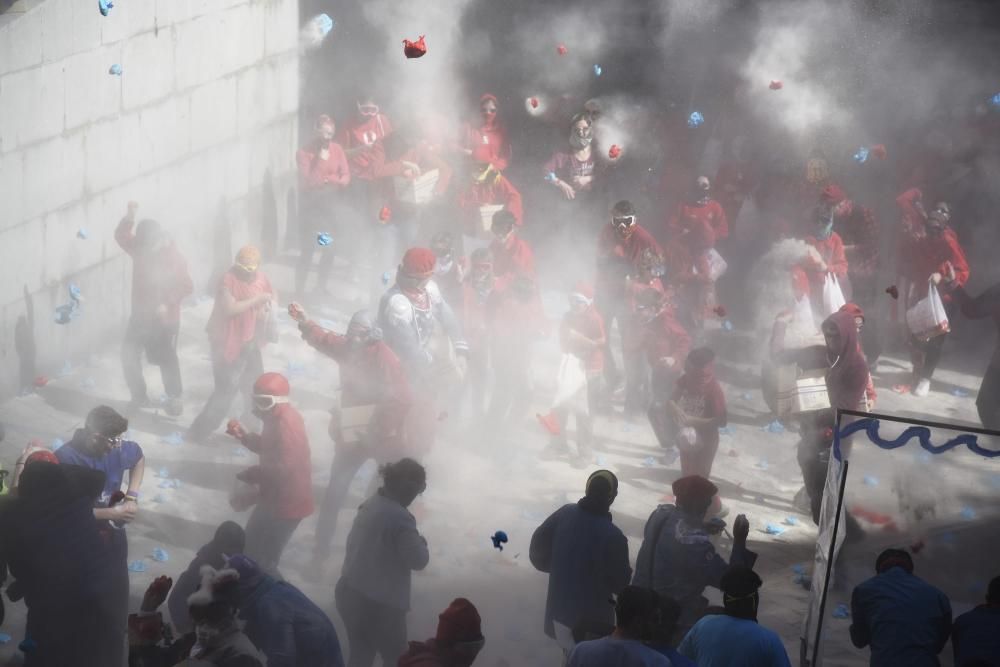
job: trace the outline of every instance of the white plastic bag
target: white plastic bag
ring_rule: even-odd
[[[948,317],[936,286],[931,282],[926,297],[906,311],[906,321],[909,329],[918,340],[926,341],[949,332],[950,328]]]
[[[822,306],[824,319],[837,312],[844,306],[846,302],[838,280],[835,274],[827,273],[824,281]]]
[[[556,396],[552,407],[567,405],[574,408],[586,407],[586,391],[587,377],[581,360],[573,354],[562,354],[556,381]]]
[[[679,430],[677,435],[676,444],[679,449],[686,451],[692,451],[696,449],[697,441],[697,433],[695,429],[691,427],[684,427]]]
[[[728,268],[728,264],[715,248],[711,248],[706,254],[709,268],[709,277],[712,282],[715,282],[725,274]]]

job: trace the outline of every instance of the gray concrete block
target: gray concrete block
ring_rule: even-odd
[[[236,103],[236,79],[233,77],[209,83],[193,91],[191,95],[190,123],[191,127],[191,147],[194,152],[223,142],[234,136],[236,129],[236,124],[233,114]]]
[[[175,74],[176,91],[183,91],[193,88],[209,81],[217,76],[219,59],[206,56],[206,44],[214,44],[219,37],[220,20],[213,16],[204,16],[175,25],[172,29],[174,34]]]
[[[2,205],[0,212],[0,230],[8,228],[21,222],[23,218],[23,169],[24,153],[17,151],[0,154],[0,201]],[[4,275],[9,277],[5,270]]]
[[[124,109],[128,110],[143,106],[153,101],[169,96],[174,88],[174,72],[173,41],[168,31],[160,31],[158,36],[150,32],[129,38],[124,44],[121,64],[123,69],[122,80]]]
[[[83,192],[85,167],[85,157],[83,147],[84,133],[78,133],[71,135],[58,137],[33,146],[25,152],[24,167],[23,211],[21,216],[25,219],[31,219],[66,205],[82,196]]]
[[[143,109],[140,116],[139,123],[142,132],[149,142],[151,168],[157,169],[187,154],[190,149],[191,136],[190,111],[190,98],[186,96],[176,96],[167,99],[154,106]]]
[[[57,135],[63,131],[64,87],[64,75],[62,65],[58,64],[44,65],[6,75],[0,79],[0,137],[5,151]]]
[[[109,66],[121,61],[121,48],[118,44],[107,47],[102,47],[78,54],[65,60],[65,128],[70,130],[98,119],[115,115],[120,111],[122,96],[122,78],[108,74]]]
[[[299,27],[299,9],[297,0],[278,0],[274,2],[256,4],[254,7],[263,14],[265,27],[264,34],[264,49],[267,56],[297,51],[298,47]]]
[[[44,247],[43,220],[39,217],[0,232],[0,266],[3,266],[3,274],[11,278],[0,281],[0,303],[9,303],[20,297],[23,287],[27,286],[30,292],[39,289],[44,266],[46,262],[40,260],[39,249]],[[44,312],[40,317],[47,317]]]
[[[5,74],[41,64],[42,60],[43,41],[42,37],[41,18],[34,10],[20,17],[15,21],[5,24],[0,30],[0,74]]]

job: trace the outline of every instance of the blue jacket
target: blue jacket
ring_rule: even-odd
[[[851,604],[853,621],[850,630],[852,642],[858,649],[871,645],[870,667],[895,667],[899,665],[910,667],[936,667],[940,664],[938,658],[949,637],[952,623],[952,614],[949,601],[943,593],[900,567],[894,567],[858,585],[853,591]]]
[[[681,622],[685,625],[693,624],[706,604],[700,599],[706,586],[718,587],[722,576],[730,565],[754,566],[756,554],[741,546],[735,546],[728,563],[717,554],[708,534],[700,523],[693,521],[673,505],[660,505],[650,516],[644,529],[643,541],[637,556],[633,585],[651,589],[678,602],[682,608]]]
[[[548,517],[532,536],[529,552],[531,563],[538,570],[549,574],[544,630],[548,636],[554,637],[554,620],[571,629],[583,626],[597,629],[614,627],[613,603],[609,601],[612,595],[618,594],[629,582],[631,575],[627,540],[621,530],[612,523],[610,513],[585,510],[586,502],[565,505]]]
[[[247,587],[241,587],[240,618],[246,621],[244,632],[266,657],[268,667],[345,667],[335,628],[325,613],[295,587],[286,582],[278,581],[265,573],[247,582]]]
[[[1000,606],[990,606],[982,605],[963,614],[956,618],[952,630],[952,643],[954,651],[955,665],[961,667],[968,661],[975,660],[983,661],[991,667],[1000,667]]]

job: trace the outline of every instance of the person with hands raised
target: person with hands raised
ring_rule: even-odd
[[[260,463],[237,474],[237,479],[259,488],[254,509],[245,526],[246,538],[245,553],[256,561],[267,572],[276,573],[282,553],[299,523],[314,512],[311,482],[310,448],[302,414],[289,403],[290,385],[282,374],[270,372],[259,376],[253,386],[254,414],[263,421],[262,433],[249,432],[238,420],[229,420],[227,433],[260,457]]]

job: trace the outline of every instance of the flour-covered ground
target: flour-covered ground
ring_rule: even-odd
[[[554,337],[537,347],[533,413],[502,432],[483,432],[452,409],[443,425],[445,432],[427,461],[428,488],[412,509],[431,548],[430,566],[414,576],[409,631],[412,640],[433,636],[438,614],[454,596],[469,597],[481,611],[487,643],[477,665],[558,665],[559,651],[541,631],[547,578],[530,567],[527,551],[532,530],[554,509],[581,496],[586,476],[599,465],[613,470],[622,482],[613,517],[629,538],[633,559],[639,548],[644,521],[656,504],[669,500],[670,483],[680,474],[677,465],[664,465],[648,424],[616,418],[598,420],[599,452],[587,470],[573,468],[568,461],[541,461],[537,455],[547,442],[532,414],[547,409],[558,352]],[[713,475],[730,510],[728,521],[745,512],[751,520],[751,548],[759,552],[758,570],[764,579],[760,622],[780,633],[794,662],[798,661],[800,631],[809,593],[794,581],[796,565],[810,569],[816,533],[809,517],[792,504],[803,484],[795,455],[796,434],[762,431],[769,418],[759,391],[758,345],[743,334],[712,327],[706,338],[720,353],[719,367],[729,405],[731,431],[724,435]],[[150,580],[161,574],[177,576],[222,520],[235,517],[226,502],[236,473],[256,458],[221,434],[202,444],[177,440],[210,392],[212,381],[203,328],[212,302],[203,297],[184,311],[181,351],[186,391],[186,414],[176,421],[153,409],[131,418],[131,435],[145,450],[147,465],[140,516],[129,529],[131,561],[142,560],[147,571],[131,574],[134,609]],[[0,419],[7,425],[8,437],[1,447],[3,467],[9,469],[28,438],[68,439],[89,408],[103,402],[123,409],[128,396],[121,374],[116,340],[87,359],[72,359],[66,369],[49,369],[54,379],[37,393],[0,404]],[[305,415],[313,450],[314,490],[318,502],[327,482],[333,448],[326,434],[327,416],[338,383],[335,364],[308,349],[286,317],[279,342],[265,352],[265,368],[288,373],[293,386],[292,399]],[[896,358],[883,359],[876,382],[880,390],[879,412],[977,424],[974,403],[978,377],[949,370],[948,351],[934,391],[925,400],[895,395],[889,389],[907,366]],[[301,524],[282,561],[282,572],[339,622],[333,603],[333,590],[353,512],[341,514],[334,554],[325,573],[308,570],[315,516]],[[338,298],[315,295],[305,303],[312,317],[342,326],[361,299],[354,293]],[[846,620],[830,620],[831,665],[864,665],[868,655],[849,646]],[[0,649],[4,664],[18,664],[16,645],[23,635],[24,605],[8,603],[4,632],[14,638]],[[367,466],[352,488],[351,505],[356,505],[372,487],[373,466]],[[278,285],[290,285],[290,266],[265,266]],[[489,536],[503,529],[511,539],[502,552],[493,549]],[[561,317],[563,300],[557,295],[546,295],[550,317]],[[969,590],[965,600],[954,600],[957,613],[978,601],[982,591]],[[153,398],[161,392],[158,373],[146,370]],[[836,590],[826,611],[849,599],[849,590]],[[150,557],[156,547],[166,550],[170,560],[158,563]],[[766,524],[782,525],[786,532],[777,536],[765,533]],[[177,488],[160,488],[161,476],[178,482]],[[728,537],[722,536],[719,547],[728,552]],[[969,394],[961,398],[952,394],[956,387]]]

